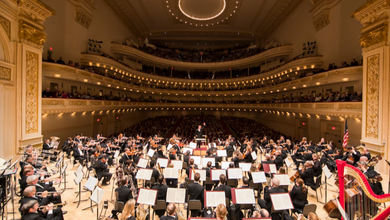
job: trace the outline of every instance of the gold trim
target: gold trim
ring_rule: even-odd
[[[380,56],[378,53],[367,58],[367,75],[366,84],[367,92],[365,103],[366,101],[366,118],[365,135],[367,138],[371,138],[378,139],[379,119],[379,95],[380,97],[379,90],[379,70],[380,66],[379,62]]]
[[[25,105],[26,110],[25,129],[26,134],[38,133],[38,114],[39,108],[38,104],[39,96],[38,92],[39,84],[39,55],[36,53],[30,51],[26,51],[26,98],[26,107]]]
[[[6,80],[10,81],[11,79],[11,70],[10,68],[2,67],[0,65],[0,79]]]

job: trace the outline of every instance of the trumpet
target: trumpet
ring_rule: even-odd
[[[59,194],[62,192],[60,191],[55,191],[51,192],[47,192],[48,195],[55,194],[55,193]],[[36,196],[43,196],[41,195],[45,192],[38,192],[37,191]]]
[[[69,203],[66,201],[65,202],[56,204],[53,204],[53,209],[56,209],[57,207],[63,205],[61,206],[65,206]],[[46,206],[47,205],[43,206],[39,206],[38,210],[42,211]]]
[[[50,181],[54,181],[58,179],[59,178],[46,178]],[[42,179],[44,180],[40,180],[37,182],[41,183],[45,183],[46,181],[46,179]]]

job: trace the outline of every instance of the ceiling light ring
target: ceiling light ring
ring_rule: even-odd
[[[193,19],[193,20],[204,21],[211,20],[217,18],[219,16],[225,11],[226,7],[226,0],[223,0],[223,5],[222,10],[215,15],[210,17],[202,18],[197,17],[193,16],[192,16],[188,14],[183,10],[181,6],[181,1],[183,0],[179,0],[178,3],[179,10],[187,17]]]

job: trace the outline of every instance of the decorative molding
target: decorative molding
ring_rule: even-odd
[[[372,16],[378,15],[382,14],[380,12],[389,6],[390,6],[390,1],[388,0],[379,0],[373,1],[375,0],[369,0],[369,1],[357,9],[353,12],[352,13],[352,17],[353,17],[358,20],[364,25],[362,26],[366,26],[377,20],[376,18],[372,19]]]
[[[316,108],[323,109],[330,109],[334,108],[334,105],[332,104],[316,104]]]
[[[374,45],[384,42],[386,44],[388,36],[388,24],[386,21],[383,26],[380,27],[368,32],[361,35],[360,41],[360,45],[364,48],[372,47]]]
[[[11,70],[10,68],[2,67],[0,65],[0,79],[6,80],[10,81],[11,79]]]
[[[77,71],[77,69],[75,68],[69,67],[65,65],[50,65],[46,63],[43,63],[43,68],[53,69],[57,70],[61,70],[66,71],[72,73],[76,73]],[[82,70],[80,70],[79,72],[81,75]]]
[[[28,11],[31,15],[32,13],[35,14],[37,16],[42,17],[42,22],[49,17],[56,14],[56,11],[48,6],[40,0],[14,0],[12,1],[23,8],[21,9]]]
[[[36,53],[30,51],[26,51],[26,106],[26,111],[25,118],[26,116],[25,127],[25,133],[27,134],[38,133],[38,121],[39,117],[38,116],[39,104],[38,102],[40,93],[38,95],[39,85],[39,55]]]
[[[87,101],[70,101],[69,104],[72,105],[87,105]]]
[[[11,25],[10,21],[1,16],[0,17],[0,24],[3,28],[7,35],[10,41],[11,37]]]
[[[366,124],[365,129],[366,127],[365,135],[367,138],[371,138],[378,139],[379,119],[379,65],[379,61],[380,55],[376,54],[368,57],[367,60],[367,79],[366,83],[367,89],[367,93],[365,102],[366,104]]]
[[[325,10],[320,13],[320,14],[313,18],[313,24],[316,29],[317,32],[325,27],[330,24],[330,10]]]
[[[360,103],[356,104],[339,104],[339,109],[362,109],[362,104]]]
[[[42,100],[42,105],[62,105],[66,104],[64,102],[64,100]]]
[[[104,104],[100,101],[90,101],[90,104],[93,105],[101,105]]]
[[[75,21],[82,25],[83,26],[87,29],[88,29],[92,21],[92,15],[91,17],[88,13],[81,9],[76,9],[76,16]]]
[[[29,42],[33,43],[30,45],[33,46],[37,48],[42,49],[42,45],[45,43],[46,39],[46,35],[43,31],[32,25],[23,20],[19,20],[19,37],[21,42],[24,43]]]

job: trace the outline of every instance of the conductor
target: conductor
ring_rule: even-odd
[[[205,122],[204,121],[203,126],[201,125],[199,125],[197,130],[195,132],[195,137],[196,139],[203,138],[203,131],[205,126],[206,126]],[[199,139],[197,142],[197,148],[200,148],[201,144],[201,142]]]

